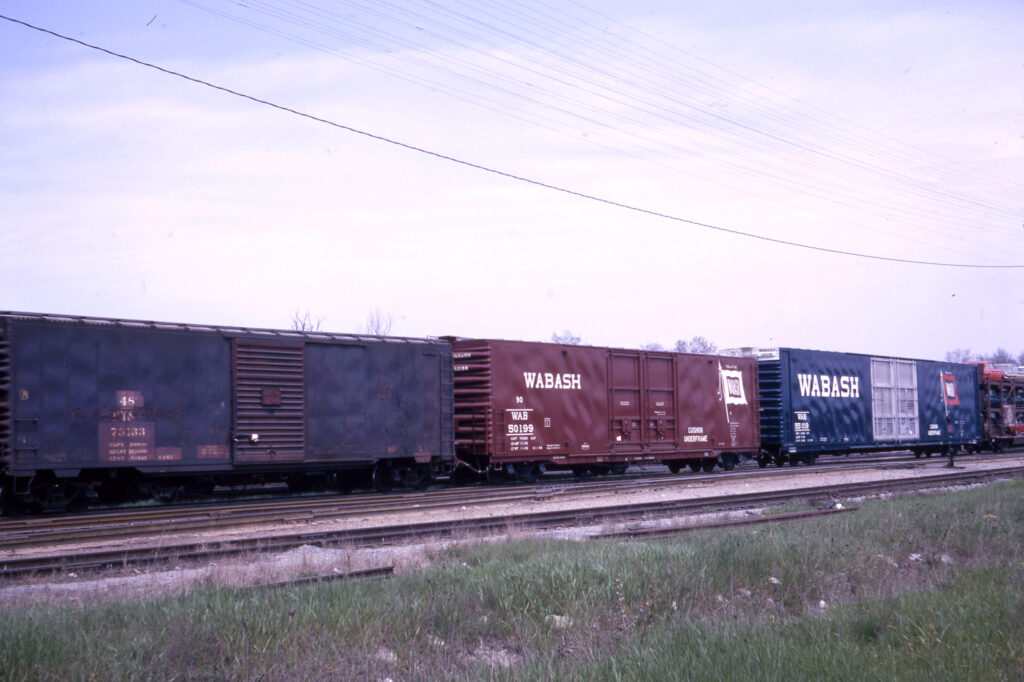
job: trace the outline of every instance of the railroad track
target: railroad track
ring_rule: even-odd
[[[686,484],[789,475],[793,467],[759,469],[752,463],[735,471],[704,474],[656,472],[640,475],[584,481],[554,476],[538,484],[495,487],[479,486],[440,489],[421,493],[369,494],[346,497],[335,495],[250,500],[245,502],[211,503],[94,511],[75,515],[58,515],[0,520],[0,552],[43,546],[54,546],[165,535],[189,531],[195,532],[257,526],[261,524],[306,523],[314,521],[393,514],[397,506],[420,512],[447,509],[455,506],[511,504],[538,502],[604,494],[625,494],[637,490],[649,491]],[[826,463],[799,467],[800,472],[833,471],[838,467],[847,470],[885,466],[925,466],[930,462],[899,453],[854,459],[833,459]]]
[[[1024,466],[997,470],[949,472],[888,481],[833,485],[747,494],[733,494],[715,497],[694,498],[517,514],[488,518],[471,518],[323,531],[285,532],[278,530],[268,535],[202,542],[169,542],[160,546],[78,552],[73,557],[58,553],[45,556],[0,559],[0,576],[7,577],[39,572],[77,571],[171,561],[176,563],[248,554],[285,551],[305,545],[324,547],[367,547],[444,538],[466,534],[488,534],[520,529],[541,529],[625,521],[699,511],[741,509],[782,503],[795,499],[817,499],[825,501],[874,494],[887,491],[909,491],[952,485],[960,485],[1009,477],[1024,477]]]
[[[704,474],[655,472],[632,476],[580,481],[564,476],[552,476],[539,484],[496,487],[480,486],[438,489],[423,493],[369,494],[346,497],[335,495],[248,500],[243,502],[211,503],[94,511],[73,515],[58,515],[0,520],[0,551],[47,545],[93,542],[108,539],[123,539],[189,531],[220,530],[263,523],[299,523],[356,516],[371,516],[394,513],[397,505],[419,511],[443,509],[458,505],[468,505],[537,502],[570,497],[654,489],[706,481],[788,475],[792,467],[760,469],[751,464],[731,472]],[[876,467],[880,465],[902,465],[925,466],[928,460],[917,460],[904,453],[854,460],[844,459],[798,469],[802,472]]]

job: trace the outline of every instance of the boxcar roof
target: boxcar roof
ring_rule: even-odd
[[[323,331],[307,331],[182,323],[109,318],[86,316],[8,311],[0,311],[0,318],[5,319],[72,325],[114,326],[123,328],[146,329],[161,331],[172,331],[218,333],[227,336],[240,336],[259,337],[286,340],[303,340],[317,342],[338,342],[425,343],[447,345],[445,341],[434,338],[379,336],[367,334],[339,333]]]

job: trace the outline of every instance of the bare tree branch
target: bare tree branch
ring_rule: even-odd
[[[321,328],[321,324],[325,318],[321,317],[314,317],[309,310],[302,314],[297,308],[291,319],[291,329],[298,331],[319,331]]]
[[[383,336],[390,334],[393,322],[393,319],[390,313],[386,313],[379,308],[375,308],[368,313],[364,329],[367,334]]]
[[[581,342],[581,337],[573,334],[570,330],[565,330],[560,334],[556,332],[552,333],[551,341],[554,343],[569,345],[579,345]]]

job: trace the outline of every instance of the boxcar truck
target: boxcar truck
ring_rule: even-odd
[[[493,480],[532,480],[545,470],[570,470],[577,474],[620,472],[632,463],[662,462],[675,472],[683,466],[710,472],[717,466],[730,470],[742,456],[755,456],[758,449],[757,365],[752,359],[516,341],[453,339],[456,451],[457,465]]]
[[[813,463],[820,454],[836,455],[887,450],[911,450],[917,457],[979,448],[981,436],[977,369],[966,364],[787,348],[758,351],[762,449],[758,458],[759,464]]]
[[[77,506],[94,496],[110,502],[141,496],[166,497],[191,488],[201,493],[219,485],[283,482],[298,489],[323,483],[341,488],[369,478],[380,489],[395,483],[421,487],[436,472],[448,468],[453,458],[451,426],[451,350],[446,342],[425,340],[0,312],[0,495],[8,511],[42,507]]]

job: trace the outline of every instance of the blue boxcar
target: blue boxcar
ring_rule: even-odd
[[[342,487],[370,473],[379,488],[395,483],[419,486],[453,460],[451,350],[449,343],[434,340],[233,328],[0,312],[0,498],[6,504],[25,502],[47,506],[92,490],[113,499],[144,482],[159,481],[161,486],[197,483],[201,488],[216,484],[273,480],[303,486],[314,477]]]
[[[911,450],[918,455],[977,448],[982,438],[977,371],[973,366],[956,363],[873,356],[860,354],[782,348],[759,356],[759,373],[762,450],[759,463],[812,462],[818,455],[887,450]]]

